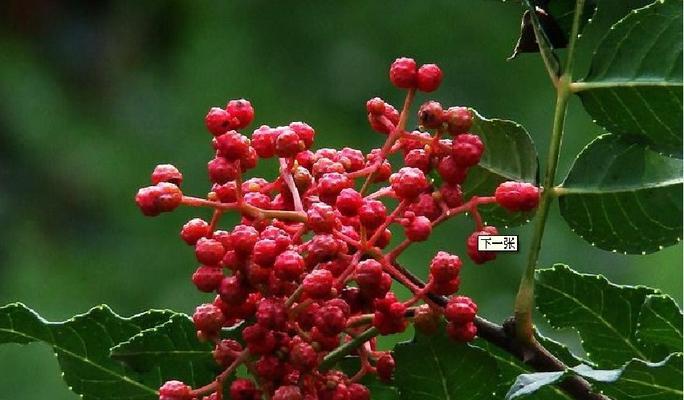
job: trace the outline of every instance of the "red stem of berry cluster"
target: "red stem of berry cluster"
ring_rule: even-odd
[[[232,203],[223,203],[190,196],[183,196],[181,204],[192,207],[207,207],[222,211],[237,211],[241,213],[257,219],[278,219],[287,221],[304,222],[308,220],[305,212],[301,211],[271,210],[267,210],[245,203],[238,202]]]
[[[248,350],[243,350],[233,362],[224,370],[218,375],[214,381],[206,385],[195,389],[190,393],[194,396],[202,395],[207,393],[214,392],[220,393],[222,386],[224,382],[240,365],[246,361],[249,356]]]
[[[404,131],[406,126],[411,106],[415,97],[416,89],[414,88],[410,88],[407,93],[400,115],[398,124],[391,132],[380,150],[380,156],[373,167],[360,190],[360,193],[363,195],[376,175],[379,168],[386,159],[389,154],[392,147],[396,141],[400,138]],[[384,116],[382,118],[386,119]]]
[[[444,210],[440,216],[434,221],[431,223],[433,228],[450,218],[465,212],[470,212],[476,224],[476,229],[480,230],[482,226],[482,222],[477,208],[480,205],[495,203],[496,201],[495,197],[491,196],[483,197],[473,196],[468,201],[461,205],[453,208]],[[412,242],[407,239],[403,241],[387,254],[387,258],[390,262],[394,262],[404,250],[410,246]]]
[[[280,157],[279,161],[280,165],[280,171],[281,177],[286,184],[293,198],[293,202],[295,211],[304,213],[304,209],[302,203],[298,188],[296,186],[291,173],[288,169],[288,164],[286,159]]]

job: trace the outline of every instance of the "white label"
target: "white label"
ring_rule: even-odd
[[[480,235],[478,238],[478,251],[487,252],[518,252],[518,235]]]

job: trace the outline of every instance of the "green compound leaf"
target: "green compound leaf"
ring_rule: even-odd
[[[682,398],[682,353],[673,353],[659,363],[651,363],[636,359],[630,360],[622,368],[610,370],[597,370],[583,364],[565,371],[524,374],[518,377],[506,396],[506,400],[525,397],[533,393],[546,400],[547,396],[541,396],[542,391],[559,382],[568,375],[580,375],[592,382],[594,388],[615,399],[643,399],[666,400],[678,400]]]
[[[636,359],[630,361],[620,369],[610,370],[595,370],[585,365],[572,368],[574,372],[590,380],[596,388],[612,398],[617,399],[682,400],[682,353],[673,353],[659,363],[651,363]]]
[[[491,196],[499,184],[506,181],[523,181],[538,185],[538,158],[535,146],[529,134],[524,127],[512,121],[497,119],[488,119],[478,114],[475,110],[471,110],[474,115],[471,133],[478,135],[484,144],[485,148],[482,158],[479,164],[471,169],[465,182],[463,188],[466,198],[474,195],[481,196]],[[529,221],[533,213],[511,213],[494,204],[479,207],[483,219],[490,224],[510,226],[520,225]]]
[[[600,368],[611,368],[620,367],[626,360],[637,358],[648,361],[658,361],[659,354],[653,352],[650,345],[636,336],[642,306],[649,295],[658,294],[652,288],[614,285],[600,275],[580,274],[563,265],[556,265],[550,269],[538,270],[536,277],[536,303],[539,310],[555,329],[573,328],[578,331],[588,358]]]
[[[642,304],[636,335],[643,343],[654,347],[652,351],[659,354],[663,357],[668,354],[675,352],[681,352],[683,340],[682,333],[682,325],[683,323],[682,312],[672,298],[666,295],[648,295],[643,305]]]
[[[681,155],[682,145],[682,0],[663,0],[634,11],[614,25],[602,40],[593,57],[589,74],[581,81],[571,86],[579,94],[586,109],[599,125],[616,134],[637,134],[648,140],[654,146],[671,155]]]
[[[397,366],[395,373],[395,383],[399,390],[401,399],[411,400],[418,399],[433,399],[437,400],[468,399],[472,400],[497,398],[492,395],[496,387],[498,375],[496,361],[482,349],[450,340],[443,334],[428,336],[417,333],[413,341],[400,343],[395,347],[394,356]]]
[[[170,320],[161,325],[142,331],[125,342],[119,344],[111,349],[111,357],[122,362],[137,372],[164,382],[173,379],[179,380],[194,387],[199,387],[210,383],[220,371],[212,355],[213,346],[207,342],[201,342],[197,339],[196,330],[192,322],[187,316],[179,314],[173,316]]]
[[[667,157],[629,138],[612,135],[602,135],[592,142],[578,156],[559,192],[561,214],[573,231],[592,244],[600,248],[634,254],[644,254],[654,252],[680,241],[682,232],[682,160]]]
[[[46,321],[23,304],[15,303],[0,308],[0,344],[9,343],[27,344],[34,342],[43,342],[52,346],[63,371],[63,377],[70,389],[85,399],[102,400],[155,400],[160,383],[159,379],[145,379],[140,375],[109,357],[109,349],[144,330],[162,324],[174,314],[168,311],[150,311],[128,318],[121,317],[105,306],[98,306],[85,313],[64,322],[51,323]]]

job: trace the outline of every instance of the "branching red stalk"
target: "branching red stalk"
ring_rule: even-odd
[[[191,392],[192,396],[197,396],[209,393],[216,391],[217,387],[220,387],[227,377],[235,371],[239,365],[241,365],[249,356],[249,352],[245,348],[240,354],[224,371],[220,373],[212,383],[206,385],[199,388],[195,389]]]
[[[304,212],[304,210],[300,196],[299,191],[295,184],[294,180],[291,173],[288,169],[288,164],[286,159],[281,158],[279,159],[280,167],[280,173],[281,177],[286,184],[289,190],[292,195],[294,206],[295,211],[300,212]]]
[[[384,187],[370,194],[365,197],[367,199],[377,199],[383,197],[389,197],[396,198],[396,196],[393,191],[391,187]]]
[[[243,202],[228,203],[224,203],[188,196],[183,196],[182,204],[191,207],[207,207],[223,211],[238,211],[251,217],[258,219],[274,218],[288,221],[305,222],[307,221],[306,213],[302,211],[270,210],[265,210]]]
[[[210,232],[214,232],[215,231],[218,224],[222,215],[223,215],[223,211],[215,208],[210,222],[209,227]]]
[[[410,111],[411,105],[415,97],[416,88],[412,88],[408,90],[400,115],[399,122],[392,132],[391,132],[380,151],[379,158],[373,167],[372,172],[367,177],[360,191],[362,195],[365,193],[376,174],[379,168],[385,160],[395,142],[401,137],[403,132],[404,132]]]
[[[471,212],[471,216],[475,219],[476,224],[479,228],[482,223],[479,213],[476,208],[480,205],[495,203],[496,201],[495,197],[491,196],[485,197],[480,197],[474,196],[466,202],[460,206],[448,209],[442,213],[443,214],[431,223],[433,228],[450,218],[466,212]],[[404,250],[410,246],[412,242],[410,240],[406,239],[387,254],[387,258],[390,262],[394,262]]]
[[[368,246],[372,247],[379,238],[383,235],[385,230],[390,224],[394,223],[396,218],[405,209],[408,204],[408,200],[403,200],[388,216],[385,220],[382,225],[378,227],[373,235],[368,239],[367,244]]]

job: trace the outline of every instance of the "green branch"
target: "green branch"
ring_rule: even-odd
[[[554,187],[566,117],[568,102],[571,95],[572,67],[577,36],[585,0],[577,0],[575,10],[572,29],[567,52],[567,57],[564,69],[558,80],[554,82],[557,94],[550,145],[548,150],[546,168],[543,181],[543,191],[541,197],[529,250],[527,266],[522,276],[514,308],[517,336],[520,341],[528,343],[534,343],[534,336],[532,314],[534,303],[534,276],[539,257],[542,241],[551,204],[555,197]],[[543,51],[541,43],[546,39],[537,21],[534,17],[532,20],[543,61],[548,65],[550,55]]]
[[[376,327],[371,327],[352,339],[348,342],[327,354],[321,363],[319,367],[320,370],[324,371],[332,367],[337,362],[367,341],[371,338],[377,336],[379,332]]]

